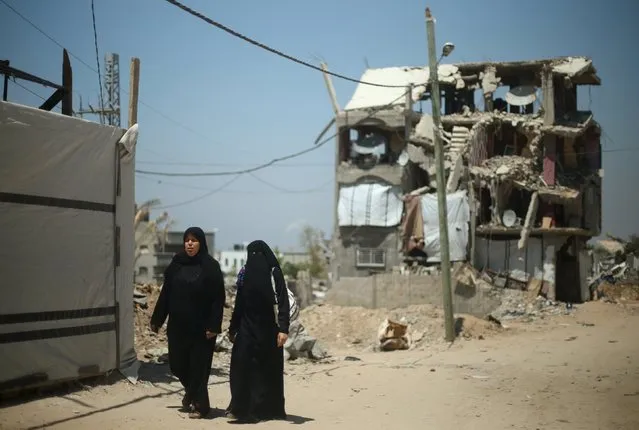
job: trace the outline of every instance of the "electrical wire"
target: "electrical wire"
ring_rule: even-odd
[[[332,178],[319,186],[314,188],[303,190],[294,190],[280,187],[257,176],[253,173],[247,173],[252,177],[263,184],[283,193],[292,194],[304,194],[321,190],[329,184],[333,182]]]
[[[160,176],[177,177],[193,177],[216,176],[226,176],[250,173],[267,168],[279,162],[291,159],[309,153],[318,149],[339,135],[335,133],[330,136],[310,147],[304,150],[300,151],[284,156],[272,159],[271,161],[247,169],[213,172],[191,172],[187,173],[173,172],[168,172],[141,170],[136,169],[135,172],[140,174]],[[377,112],[382,111],[391,107],[400,99],[406,96],[407,92],[405,92],[398,97],[387,104],[373,109],[361,120],[362,122],[370,118],[374,117]]]
[[[363,81],[356,79],[337,73],[331,72],[288,54],[264,44],[256,40],[242,34],[214,20],[175,0],[165,0],[165,1],[202,20],[209,24],[218,28],[233,36],[278,56],[319,72],[328,74],[337,78],[352,82],[371,86],[389,88],[405,88],[405,85],[389,85]]]
[[[21,88],[31,94],[35,96],[44,101],[46,101],[45,97],[42,96],[33,91],[25,86],[14,80],[10,80],[10,82]]]
[[[214,163],[182,162],[158,161],[136,160],[136,165],[149,165],[172,166],[197,166],[220,167],[231,167],[250,166],[250,164],[226,163]],[[297,168],[318,167],[334,167],[334,163],[299,163],[285,164],[281,163],[276,166],[279,167]]]
[[[97,74],[101,74],[98,70],[80,57],[76,55],[30,20],[25,16],[4,0],[0,0],[0,2],[12,11],[24,21],[60,48],[66,50],[68,54],[91,71]],[[138,99],[138,103],[143,106],[154,112],[154,113],[181,128],[205,140],[217,145],[222,145],[221,143],[213,141],[208,137],[183,124],[149,104],[142,99]],[[129,94],[126,89],[122,88],[121,91],[127,95]],[[100,88],[102,92],[102,87],[100,84]]]
[[[54,38],[4,0],[0,0],[0,2],[8,8],[37,31],[59,47],[67,50],[68,54],[94,73],[100,74],[100,72],[81,58],[70,51]],[[179,127],[203,139],[216,145],[223,145],[217,142],[189,127],[142,100],[138,98],[138,103],[143,106],[152,111],[157,115]],[[249,42],[265,49],[276,51],[273,53],[285,55],[284,57],[308,66],[323,73],[322,69],[310,64],[286,55],[246,37]],[[364,82],[349,78],[332,72],[327,72],[333,76],[355,82],[376,86],[394,88],[398,88],[403,86],[391,86]],[[230,30],[232,35],[236,35],[234,31],[229,28],[222,26],[225,31]],[[223,172],[222,176],[235,174],[235,172]],[[237,37],[246,38],[238,33],[237,33]],[[426,86],[427,82],[416,86]],[[128,95],[126,88],[121,90]],[[213,25],[220,24],[213,21]],[[299,154],[300,155],[311,151],[307,151]],[[103,88],[100,84],[100,92]],[[276,160],[272,162],[283,161],[281,160]],[[180,7],[187,7],[180,4]],[[245,152],[249,149],[243,149]],[[262,168],[269,166],[263,166]]]
[[[25,91],[40,99],[46,102],[46,98],[25,86],[14,80],[10,80],[11,83],[21,88]],[[55,107],[56,108],[60,111],[61,111],[60,105]]]
[[[219,187],[211,190],[206,193],[188,200],[176,203],[155,207],[152,209],[158,210],[167,209],[180,206],[184,206],[201,200],[212,195],[217,193],[223,190],[239,179],[243,175],[237,175],[226,182]]]
[[[98,42],[96,22],[95,13],[94,0],[92,0],[91,3],[92,21],[93,25],[94,39],[96,58],[98,79],[99,84],[100,106],[100,112],[99,116],[101,124],[104,124],[104,117],[103,113],[104,109],[104,101],[102,83],[99,55]]]
[[[279,192],[276,194],[310,194],[324,191],[326,186],[334,182],[331,179],[322,184],[313,188],[292,190],[283,188],[257,177],[253,174],[254,178],[260,182]],[[179,188],[197,190],[212,191],[212,188],[173,182],[171,182],[160,179],[154,179],[150,177],[142,175],[136,175],[136,177],[159,185],[164,185],[173,186]],[[262,194],[264,192],[240,190],[227,190],[225,189],[218,192],[225,191],[229,193],[238,194]]]
[[[66,49],[64,46],[27,18],[12,6],[4,0],[0,0],[5,6],[11,10],[23,20],[32,26],[36,30],[52,42],[62,49]],[[67,50],[70,56],[74,58],[86,67],[96,73],[98,73],[98,71],[82,59],[71,52]]]

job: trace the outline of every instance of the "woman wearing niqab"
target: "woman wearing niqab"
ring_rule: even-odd
[[[250,243],[247,248],[248,256],[243,273],[243,279],[239,284],[235,304],[229,329],[229,337],[234,343],[232,351],[230,374],[231,402],[226,413],[241,422],[254,422],[276,419],[286,419],[283,375],[284,369],[283,346],[287,338],[289,327],[289,303],[284,277],[276,257],[271,249],[265,242],[259,240]],[[273,311],[277,296],[277,314]]]
[[[164,283],[151,319],[151,329],[156,333],[168,317],[167,335],[168,339],[169,361],[171,372],[178,378],[185,389],[182,405],[192,419],[206,417],[211,408],[208,393],[208,380],[211,369],[216,337],[221,331],[225,299],[224,278],[218,262],[209,254],[204,231],[198,227],[189,227],[184,234],[184,249],[176,254],[164,274]]]

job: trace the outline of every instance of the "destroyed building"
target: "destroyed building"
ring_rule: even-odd
[[[444,143],[451,261],[470,261],[476,268],[504,278],[506,283],[523,288],[533,280],[541,281],[543,293],[550,298],[568,301],[588,300],[587,277],[590,270],[585,244],[591,238],[599,235],[601,227],[601,129],[589,110],[580,110],[577,97],[579,88],[601,84],[591,60],[583,56],[542,60],[496,63],[492,62],[440,65],[438,72],[442,102],[442,127],[439,131]],[[350,102],[336,117],[338,133],[333,277],[336,282],[342,277],[366,276],[373,271],[386,271],[406,261],[439,262],[439,245],[433,136],[435,132],[431,115],[414,112],[415,102],[429,100],[428,68],[395,68],[367,70],[361,80],[389,85],[393,88],[359,84]],[[412,89],[409,106],[406,99],[403,87]]]

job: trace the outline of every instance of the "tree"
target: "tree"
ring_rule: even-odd
[[[320,230],[307,225],[302,230],[300,237],[301,246],[305,249],[309,256],[308,269],[311,276],[317,278],[326,276],[326,261],[324,253],[324,233]]]

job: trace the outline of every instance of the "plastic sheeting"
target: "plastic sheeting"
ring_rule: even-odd
[[[403,206],[403,202],[400,197],[401,188],[377,183],[369,183],[349,186],[342,186],[339,191],[338,212],[338,223],[340,227],[349,226],[364,226],[387,227],[397,226],[401,221]]]
[[[124,130],[15,104],[0,101],[0,265],[0,391],[95,375],[134,364],[136,359],[133,343],[133,170],[132,155],[118,142]],[[121,162],[120,157],[127,157],[127,162]]]
[[[447,214],[449,241],[449,253],[451,261],[461,261],[466,260],[467,248],[469,233],[470,210],[466,189],[447,195]],[[422,198],[422,211],[424,223],[424,235],[425,245],[424,250],[428,256],[427,262],[441,262],[439,234],[438,202],[436,194],[425,194]]]

